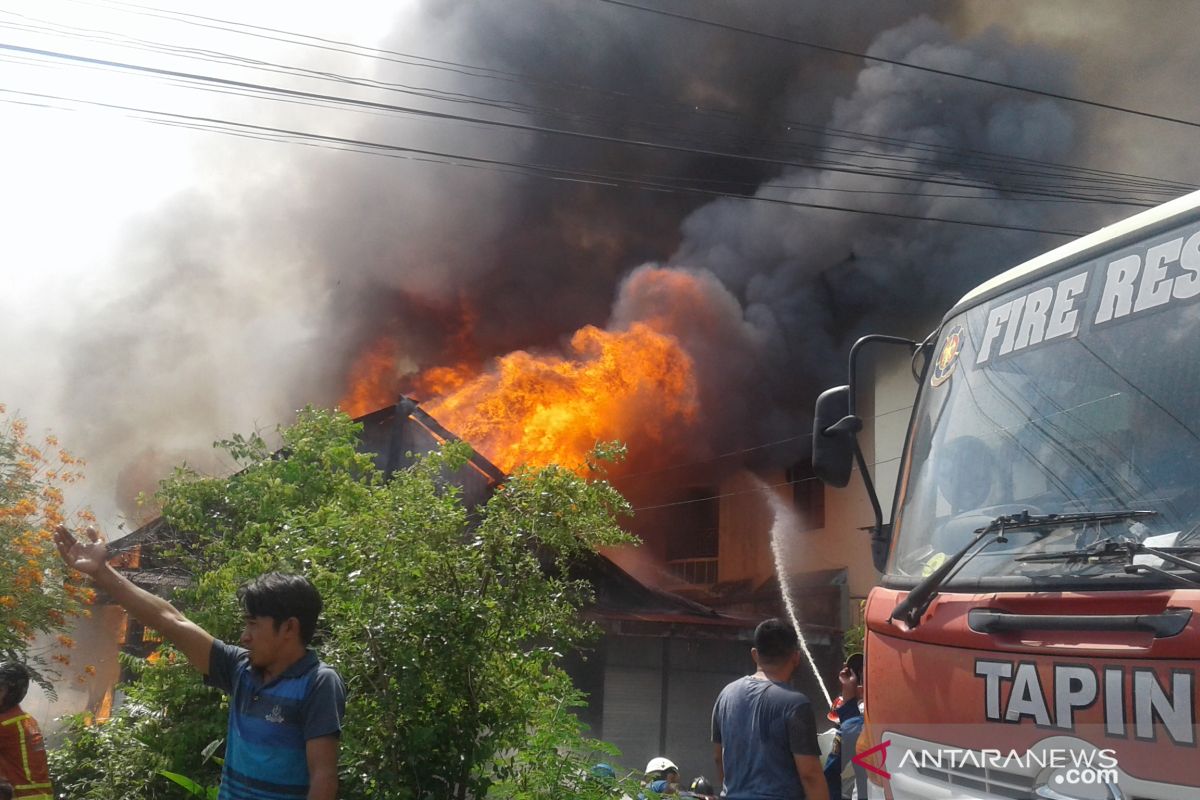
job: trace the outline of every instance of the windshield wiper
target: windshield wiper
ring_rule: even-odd
[[[1155,574],[1193,585],[1200,585],[1200,579],[1178,575],[1150,565],[1133,563],[1135,555],[1150,555],[1188,570],[1200,577],[1200,563],[1182,558],[1183,554],[1200,553],[1200,545],[1151,547],[1139,542],[1111,540],[1103,540],[1083,549],[1029,555],[1014,559],[1021,562],[1082,561],[1117,558],[1126,559],[1124,570],[1127,574]]]
[[[1023,512],[1018,515],[997,518],[990,525],[1003,521],[1005,530],[1044,528],[1084,523],[1115,521],[1157,515],[1158,512],[1150,510],[1114,510],[1112,511],[1033,515]]]
[[[1156,511],[1138,510],[1119,510],[1100,512],[1083,512],[1064,514],[1031,514],[1026,510],[1018,514],[999,516],[975,531],[976,535],[933,572],[914,587],[892,612],[890,619],[901,619],[911,628],[918,627],[921,617],[941,588],[949,579],[960,564],[964,565],[994,542],[1006,542],[1004,532],[1016,530],[1034,530],[1083,523],[1113,521],[1155,515]],[[971,552],[978,543],[994,533],[995,537]]]

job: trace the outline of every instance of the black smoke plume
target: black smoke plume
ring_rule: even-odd
[[[583,0],[430,0],[403,14],[384,47],[495,70],[418,68],[373,61],[373,79],[460,93],[451,103],[374,92],[372,98],[495,120],[579,132],[599,139],[384,114],[365,116],[293,108],[259,111],[264,118],[339,135],[527,166],[499,168],[275,145],[214,146],[208,180],[128,230],[114,291],[74,322],[61,399],[63,438],[91,458],[101,487],[137,459],[204,458],[207,443],[229,432],[286,420],[298,406],[338,401],[357,355],[384,337],[397,351],[396,388],[423,368],[462,361],[478,364],[516,348],[553,347],[583,324],[624,326],[646,315],[671,317],[673,298],[656,294],[649,274],[661,269],[690,271],[704,290],[703,310],[677,315],[679,336],[697,363],[705,415],[700,452],[723,453],[803,431],[813,395],[840,376],[847,343],[868,329],[891,325],[919,334],[973,284],[1063,240],[1043,234],[792,207],[740,199],[752,196],[848,206],[910,217],[943,217],[1039,228],[1088,230],[1125,213],[1110,207],[1013,201],[1013,172],[963,154],[972,151],[1070,163],[1095,154],[1097,117],[1062,102]],[[975,25],[968,6],[933,3],[815,2],[743,5],[710,1],[661,5],[672,11],[943,69],[1068,93],[1086,90],[1068,34],[1043,35],[1020,19],[1008,31]],[[922,179],[885,181],[846,172],[839,163],[903,169]],[[703,191],[657,191],[620,185],[632,180]],[[798,457],[798,448],[765,454],[781,464]],[[888,138],[848,140],[823,128]],[[660,142],[669,150],[617,141]]]

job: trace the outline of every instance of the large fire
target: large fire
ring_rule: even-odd
[[[676,338],[637,321],[624,330],[608,331],[589,325],[573,334],[565,355],[516,351],[498,359],[482,373],[463,365],[436,368],[423,372],[414,383],[432,398],[423,407],[449,429],[468,442],[504,471],[522,464],[540,466],[552,463],[579,468],[597,441],[621,440],[637,451],[669,457],[698,415],[697,391],[692,362]],[[364,413],[394,400],[381,393],[384,382],[394,382],[396,350],[385,342],[366,352],[354,369],[354,386],[341,405],[352,413]],[[369,398],[375,405],[363,408]]]
[[[353,417],[359,417],[395,401],[398,349],[396,342],[390,338],[381,338],[357,358],[351,370],[349,389],[339,402],[338,406]]]
[[[636,322],[625,331],[611,332],[587,325],[571,338],[569,356],[536,356],[520,350],[498,359],[495,368],[465,383],[451,393],[426,405],[428,412],[506,471],[522,463],[537,466],[553,463],[580,466],[597,441],[614,439],[635,443],[640,450],[669,446],[668,437],[686,430],[698,413],[697,394],[691,361],[675,338]]]

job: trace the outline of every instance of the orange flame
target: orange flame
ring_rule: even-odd
[[[350,388],[337,405],[352,417],[358,417],[395,402],[397,381],[396,368],[398,357],[397,345],[393,339],[385,337],[378,340],[356,359],[350,373]]]
[[[432,368],[413,378],[418,365],[410,359],[397,338],[385,335],[376,340],[356,358],[349,375],[349,388],[337,405],[353,417],[358,417],[392,404],[398,400],[402,385],[419,398],[442,396],[456,389],[478,373],[479,369],[470,365],[478,362],[473,335],[478,316],[462,293],[449,303],[424,302],[417,296],[407,296],[407,302],[417,309],[418,315],[444,334],[444,352],[459,360],[457,364]]]
[[[413,390],[414,395],[418,397],[445,397],[457,391],[479,374],[479,370],[468,363],[464,362],[453,366],[431,368],[422,373],[417,379]]]
[[[697,390],[690,358],[673,336],[661,333],[642,323],[634,323],[625,331],[610,332],[588,325],[572,335],[569,357],[515,351],[497,360],[493,370],[464,381],[461,367],[422,377],[447,381],[458,388],[425,406],[425,410],[507,472],[520,464],[539,466],[554,463],[578,469],[597,441],[620,440],[635,446],[639,451],[659,448],[674,449],[672,439],[688,428],[698,415]]]
[[[630,461],[643,468],[688,452],[689,430],[700,414],[694,363],[674,332],[707,331],[716,327],[712,287],[684,270],[646,269],[634,272],[623,290],[638,302],[626,309],[635,319],[610,331],[587,325],[574,334],[563,354],[535,354],[520,350],[496,359],[489,368],[480,366],[472,334],[477,316],[463,299],[453,308],[440,309],[454,332],[445,339],[449,361],[415,375],[407,374],[415,366],[394,337],[379,338],[353,365],[349,390],[339,405],[353,416],[360,416],[395,402],[402,387],[417,398],[428,401],[423,407],[441,423],[507,472],[520,464],[539,466],[554,463],[578,469],[597,441],[621,440],[630,447]]]

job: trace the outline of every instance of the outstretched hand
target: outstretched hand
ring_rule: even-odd
[[[838,676],[841,689],[841,693],[844,698],[849,699],[857,698],[859,691],[859,686],[857,677],[850,667],[846,666],[840,671]]]
[[[94,528],[88,527],[85,531],[88,541],[80,541],[66,526],[60,525],[55,528],[54,540],[60,555],[66,565],[85,574],[94,576],[108,561],[108,548]]]

